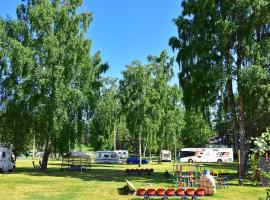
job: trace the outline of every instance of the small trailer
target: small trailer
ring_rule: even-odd
[[[121,160],[120,156],[117,151],[95,151],[94,155],[95,157],[95,162],[98,163],[114,163],[119,164],[117,163],[122,163],[122,158]]]
[[[13,154],[12,149],[4,146],[0,146],[0,171],[3,172],[12,172],[15,170],[16,164],[15,166],[15,161],[13,157]]]
[[[216,162],[220,163],[225,162],[233,162],[233,152],[232,148],[183,148],[179,153],[179,161],[182,162]]]
[[[161,161],[164,162],[171,162],[171,151],[167,150],[162,150],[161,153]]]

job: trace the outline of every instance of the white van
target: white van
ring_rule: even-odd
[[[216,162],[220,163],[225,162],[233,162],[233,152],[232,148],[183,148],[179,153],[180,162]]]
[[[115,151],[96,151],[94,154],[95,158],[95,162],[98,163],[121,163],[120,155]]]
[[[164,162],[171,162],[171,151],[167,150],[162,150],[161,153],[161,161]]]
[[[12,156],[12,151],[11,149],[4,146],[0,146],[0,171],[3,172],[10,172],[15,170],[15,162]]]

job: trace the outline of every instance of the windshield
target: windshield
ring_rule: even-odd
[[[179,157],[180,155],[180,159],[181,158],[193,156],[195,155],[195,152],[193,151],[180,151],[179,155],[180,153]]]

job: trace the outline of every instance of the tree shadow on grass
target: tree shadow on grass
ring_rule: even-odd
[[[40,172],[38,168],[28,167],[18,167],[15,172],[15,174],[22,174],[32,176],[60,177],[72,178],[79,179],[85,181],[108,182],[112,182],[120,184],[122,186],[126,185],[124,178],[126,178],[133,183],[137,187],[149,187],[157,185],[161,185],[165,187],[172,187],[176,185],[172,181],[172,177],[164,177],[164,172],[155,172],[151,175],[136,175],[128,176],[125,172],[125,168],[136,168],[136,165],[121,165],[99,164],[92,164],[92,169],[85,172],[76,172],[61,170],[61,162],[50,162],[48,167],[48,171],[45,173]],[[229,186],[238,186],[237,182],[238,178],[236,168],[237,170],[237,164],[233,163],[224,163],[220,164],[206,163],[206,169],[212,169],[225,170],[231,170],[230,173],[220,173],[219,175],[220,177],[227,176],[229,180]],[[249,180],[245,185],[249,186],[253,186]],[[150,168],[147,165],[143,168]]]
[[[46,173],[43,173],[38,170],[40,169],[34,168],[22,167],[18,167],[14,173],[15,174],[22,174],[32,176],[58,177],[75,178],[85,181],[110,182],[123,183],[123,187],[125,184],[125,178],[132,181],[133,182],[141,185],[142,184],[150,183],[155,184],[172,184],[171,180],[168,179],[163,177],[163,173],[159,172],[155,172],[154,174],[150,175],[136,175],[130,176],[126,175],[125,170],[126,169],[118,169],[112,165],[109,169],[109,167],[101,168],[102,166],[99,166],[100,168],[94,167],[90,170],[85,171],[87,172],[77,172],[61,170],[58,168],[53,167],[51,168],[49,167]]]

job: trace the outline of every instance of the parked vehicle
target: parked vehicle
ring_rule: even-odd
[[[171,151],[167,150],[162,150],[161,153],[161,161],[164,162],[171,162]]]
[[[183,148],[179,153],[180,162],[216,162],[220,163],[225,162],[233,162],[233,152],[232,148]]]
[[[127,160],[127,164],[139,164],[139,157],[128,157]],[[148,160],[144,159],[142,159],[142,164],[147,164],[150,162]]]
[[[12,149],[4,146],[0,146],[0,171],[3,172],[10,172],[15,170],[15,161],[13,157]]]
[[[123,161],[120,159],[120,155],[115,151],[96,151],[94,154],[96,164],[97,163],[120,163]]]
[[[39,157],[42,158],[44,154],[44,152],[38,151],[40,152],[36,152],[35,157]]]
[[[128,155],[128,150],[116,150],[116,151],[120,157],[120,159],[122,159],[126,160],[129,156],[128,157],[129,153]]]

